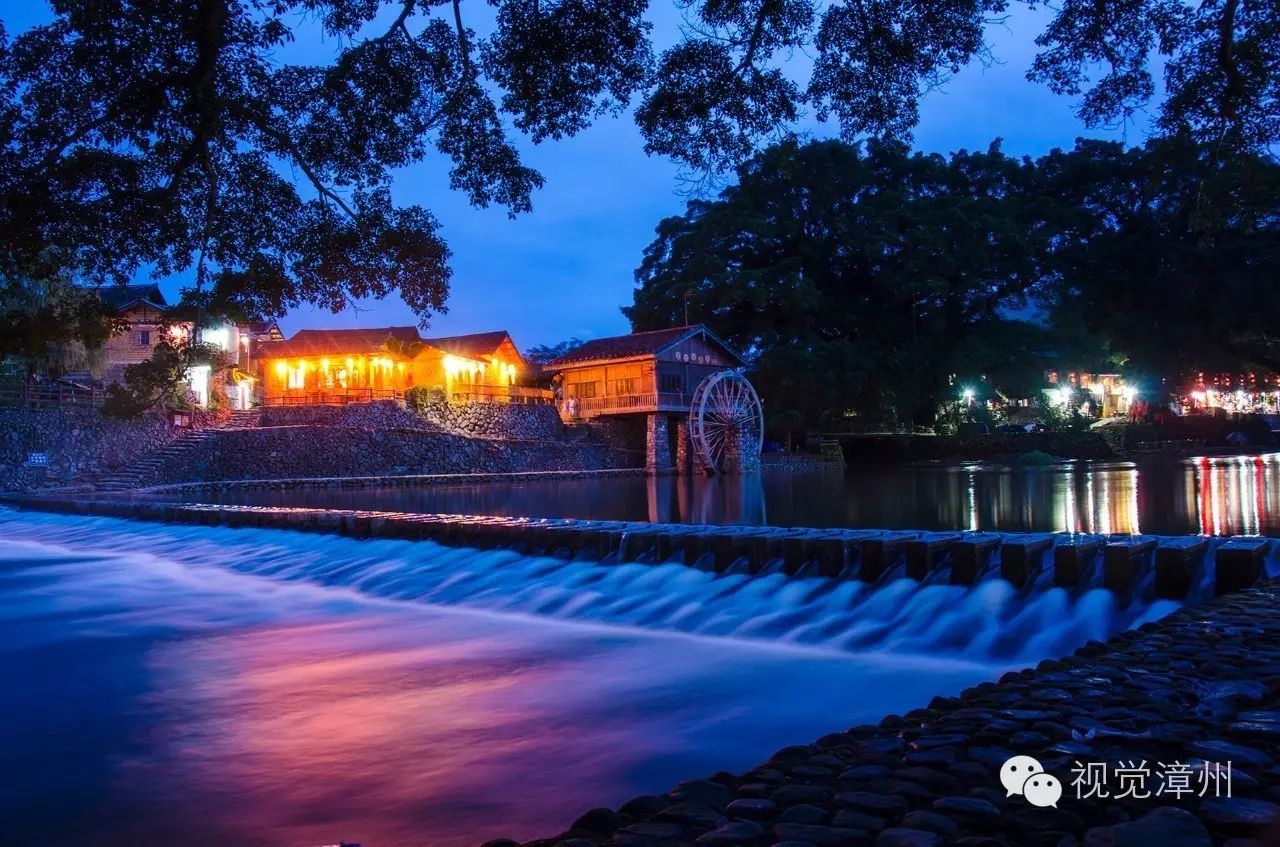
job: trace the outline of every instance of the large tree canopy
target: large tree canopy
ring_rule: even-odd
[[[446,304],[449,254],[429,209],[392,203],[392,172],[438,151],[448,163],[451,185],[475,203],[525,211],[542,178],[520,160],[512,133],[539,141],[572,136],[600,115],[633,107],[648,150],[702,171],[724,170],[788,130],[805,111],[837,121],[845,138],[873,135],[907,139],[917,118],[919,97],[986,50],[985,29],[992,19],[1022,11],[1026,0],[699,0],[686,4],[682,38],[655,57],[642,0],[493,0],[497,18],[482,37],[467,24],[474,5],[457,0],[195,0],[56,0],[53,22],[7,38],[0,27],[0,279],[8,284],[67,272],[79,280],[120,281],[147,267],[161,274],[194,271],[198,286],[249,311],[277,314],[302,300],[339,308],[354,298],[399,292],[424,318]],[[1043,35],[1031,76],[1081,98],[1081,113],[1092,125],[1121,120],[1156,96],[1151,68],[1163,62],[1165,95],[1158,106],[1160,132],[1189,132],[1221,149],[1264,149],[1277,140],[1278,14],[1271,0],[1126,0],[1122,3],[1064,0]],[[809,79],[796,79],[788,59],[802,48],[815,58]],[[332,60],[313,64],[290,59],[319,51]]]
[[[707,323],[734,344],[759,356],[759,379],[788,395],[788,405],[815,417],[852,410],[879,420],[897,417],[929,419],[952,372],[983,370],[967,341],[976,325],[999,326],[1001,308],[1023,304],[1047,276],[1043,263],[1056,230],[1057,205],[1039,193],[1031,163],[1004,155],[999,148],[950,156],[911,154],[904,145],[874,141],[864,150],[835,140],[804,145],[789,141],[766,151],[739,170],[739,180],[715,202],[692,202],[686,215],[664,221],[638,272],[634,306],[624,310],[639,330],[668,325],[689,318]]]
[[[1103,352],[1155,376],[1175,376],[1190,369],[1253,368],[1280,371],[1280,297],[1280,167],[1269,158],[1240,154],[1224,159],[1212,147],[1184,138],[1152,142],[1142,148],[1086,141],[1036,160],[1008,158],[999,149],[943,156],[912,154],[902,145],[875,141],[862,148],[841,142],[783,143],[751,159],[716,201],[691,201],[685,214],[662,221],[638,271],[633,306],[623,310],[639,330],[699,320],[756,357],[757,377],[771,399],[815,422],[854,412],[879,423],[925,422],[962,382],[999,374],[1004,385],[1027,389],[1037,362],[1056,352],[1074,367],[1096,367]],[[1029,317],[1040,307],[1038,322],[1009,320]]]

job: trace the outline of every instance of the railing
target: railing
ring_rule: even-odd
[[[393,400],[402,398],[404,394],[393,389],[353,388],[340,391],[326,391],[294,392],[283,395],[265,398],[260,405],[269,406],[322,405],[345,405],[351,403],[365,403],[377,400]]]
[[[452,402],[531,404],[550,404],[554,402],[554,394],[548,390],[519,386],[455,385],[448,391],[448,399]]]
[[[562,415],[569,418],[581,418],[604,414],[620,414],[651,411],[688,411],[691,400],[690,396],[682,392],[652,392],[646,393],[588,398],[567,398],[561,402]]]
[[[0,382],[0,406],[23,406],[31,408],[47,408],[73,406],[86,407],[100,407],[106,398],[105,390],[63,383],[47,384],[31,384],[16,381]]]

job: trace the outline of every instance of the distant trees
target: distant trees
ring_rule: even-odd
[[[339,309],[354,299],[398,292],[423,319],[444,309],[450,285],[449,252],[430,209],[392,202],[392,172],[439,153],[451,186],[476,204],[526,211],[543,178],[520,159],[510,126],[536,142],[571,137],[601,115],[633,108],[648,152],[677,160],[695,174],[723,172],[782,137],[804,111],[838,122],[842,136],[909,139],[921,97],[973,59],[986,57],[985,27],[1029,2],[1022,0],[697,0],[684,4],[683,37],[655,56],[644,0],[497,0],[494,29],[481,36],[468,25],[472,4],[456,0],[315,0],[263,3],[66,0],[53,5],[54,21],[21,33],[0,32],[0,285],[19,288],[32,280],[121,281],[141,272],[194,274],[196,289],[254,314],[276,315],[303,301]],[[1043,34],[1031,77],[1080,98],[1080,113],[1091,126],[1123,121],[1155,95],[1151,67],[1162,66],[1167,96],[1157,105],[1159,134],[1191,136],[1214,156],[1265,151],[1279,139],[1280,11],[1260,0],[1128,0],[1124,3],[1063,0]],[[800,49],[814,57],[809,79],[791,79],[782,64]],[[328,51],[325,62],[296,61],[294,41],[307,52]]]
[[[524,357],[527,361],[541,365],[551,362],[583,343],[581,339],[573,338],[552,345],[535,345],[527,349],[524,353]]]
[[[1153,141],[1143,148],[1085,141],[1037,160],[1009,158],[999,148],[944,156],[915,154],[894,143],[784,142],[754,157],[716,201],[692,201],[684,215],[662,221],[638,271],[634,303],[624,310],[638,330],[681,323],[686,310],[754,357],[757,382],[776,408],[799,410],[812,425],[854,416],[880,425],[926,424],[961,385],[987,377],[1025,389],[1049,353],[1082,361],[1108,354],[1156,374],[1189,366],[1245,366],[1280,370],[1280,297],[1280,168],[1268,158],[1241,154],[1224,159],[1189,138]]]
[[[122,323],[111,309],[90,289],[74,286],[59,277],[40,281],[25,278],[20,284],[0,287],[0,361],[20,365],[24,378],[40,373],[56,376],[75,369],[113,334],[123,330]]]

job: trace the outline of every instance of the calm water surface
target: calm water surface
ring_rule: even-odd
[[[1174,603],[1119,605],[1105,590],[1017,592],[998,580],[970,588],[899,581],[874,589],[859,583],[711,574],[677,565],[602,565],[396,541],[368,541],[266,530],[177,526],[0,511],[0,769],[7,775],[0,796],[0,841],[7,845],[310,845],[357,841],[368,847],[477,844],[500,835],[526,839],[553,835],[586,809],[665,789],[683,779],[750,767],[783,746],[902,710],[1167,613]]]
[[[976,464],[868,467],[839,471],[766,472],[759,477],[743,479],[609,478],[505,484],[346,491],[248,491],[193,495],[191,499],[247,504],[329,506],[411,511],[705,523],[868,528],[1102,532],[1174,534],[1280,534],[1280,453],[1258,455],[1097,463],[1079,462],[1032,468]]]

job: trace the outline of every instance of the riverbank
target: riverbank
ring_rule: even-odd
[[[589,811],[558,836],[524,843],[524,847],[673,847],[677,845],[734,845],[805,844],[836,847],[935,847],[946,844],[980,847],[1156,845],[1163,847],[1250,847],[1280,837],[1280,588],[1271,582],[1197,608],[1183,608],[1154,623],[1082,647],[1071,655],[970,688],[956,697],[936,697],[926,707],[784,749],[753,770],[682,783],[664,795],[636,797],[616,810]],[[1060,781],[1063,794],[1056,807],[1038,807],[1001,787],[1001,767],[1013,755],[1031,756]],[[1075,785],[1090,763],[1100,763],[1112,780],[1091,790]],[[515,847],[519,842],[497,839],[486,847]]]

